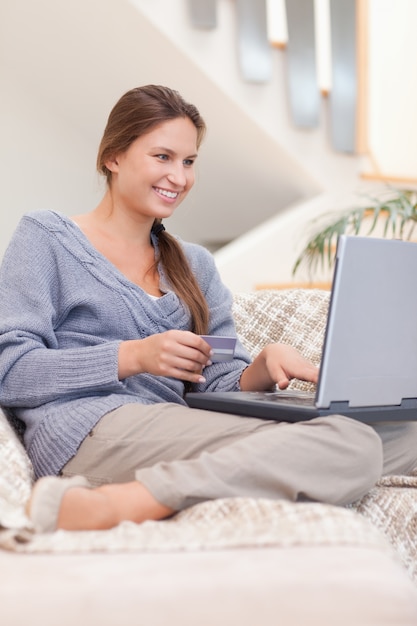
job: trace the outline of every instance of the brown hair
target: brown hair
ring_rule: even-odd
[[[197,130],[197,148],[202,143],[206,128],[205,123],[197,108],[183,99],[178,92],[166,87],[155,85],[147,85],[130,90],[121,97],[110,113],[98,151],[97,162],[97,170],[107,177],[107,185],[111,188],[112,173],[104,164],[116,155],[125,152],[137,138],[149,132],[164,122],[181,117],[190,119]],[[191,316],[191,330],[198,334],[206,334],[208,330],[209,313],[206,300],[178,241],[164,229],[158,227],[162,220],[155,219],[153,230],[157,233],[159,246],[159,257],[155,263],[161,262],[167,277],[174,291],[189,309]]]

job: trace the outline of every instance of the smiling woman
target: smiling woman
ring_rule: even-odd
[[[39,479],[35,489],[29,511],[39,530],[62,528],[106,528],[126,519],[137,522],[163,518],[200,501],[223,497],[247,496],[346,503],[363,496],[385,470],[385,450],[390,471],[403,472],[414,464],[417,447],[417,424],[409,424],[384,432],[341,416],[317,418],[307,423],[288,424],[189,408],[184,401],[184,391],[253,391],[287,387],[292,377],[316,383],[319,371],[290,346],[276,343],[265,345],[253,362],[238,338],[231,360],[214,359],[207,335],[236,338],[231,294],[222,282],[212,257],[206,249],[171,236],[161,223],[172,214],[194,185],[194,163],[206,126],[196,108],[171,89],[150,85],[131,90],[118,101],[110,114],[98,155],[98,170],[107,177],[107,187],[101,202],[91,211],[71,219],[54,211],[36,211],[23,217],[8,248],[0,272],[0,403],[12,410],[25,425],[25,445]]]
[[[162,296],[157,266],[159,259],[174,290],[191,311],[192,329],[201,334],[206,333],[208,316],[206,302],[180,246],[174,238],[160,228],[161,220],[170,216],[188,194],[194,183],[194,162],[206,129],[204,121],[195,106],[185,102],[178,93],[162,86],[151,85],[130,90],[117,103],[111,112],[98,150],[97,169],[107,177],[107,192],[98,207],[90,213],[72,217],[94,246],[134,283],[151,295]],[[149,236],[151,229],[154,234],[158,230],[158,254],[155,258],[155,247]]]
[[[194,183],[194,174],[193,163],[197,156],[197,132],[193,123],[187,118],[178,118],[164,123],[135,140],[124,153],[114,154],[104,165],[111,174],[108,192],[96,212],[102,211],[106,214],[117,212],[130,217],[133,221],[142,223],[159,218],[169,217],[178,204],[184,200]],[[162,200],[158,204],[157,199]]]
[[[125,152],[115,154],[105,162],[106,169],[111,175],[106,194],[95,210],[86,215],[77,216],[73,218],[98,250],[135,283],[142,287],[150,294],[160,296],[159,279],[154,262],[154,247],[148,235],[156,221],[169,217],[187,195],[194,183],[194,173],[193,164],[196,157],[197,130],[188,118],[178,118],[166,122],[136,139]]]

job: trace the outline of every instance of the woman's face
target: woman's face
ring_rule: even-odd
[[[123,210],[135,215],[153,219],[169,217],[186,196],[193,185],[195,177],[194,170],[194,162],[197,156],[197,130],[189,118],[177,118],[163,123],[134,141],[127,151],[118,155],[105,164],[112,173],[111,192],[115,210]]]

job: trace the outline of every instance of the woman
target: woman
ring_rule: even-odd
[[[221,282],[211,255],[202,247],[179,241],[166,232],[160,221],[170,216],[194,186],[194,163],[206,128],[198,110],[168,88],[152,85],[131,90],[118,101],[110,114],[98,154],[98,170],[108,179],[104,198],[93,211],[70,218],[48,210],[24,215],[8,248],[1,268],[0,341],[0,402],[11,409],[25,424],[25,444],[39,478],[28,511],[39,530],[108,528],[126,519],[137,522],[161,519],[198,502],[219,497],[249,496],[348,503],[363,495],[386,470],[406,471],[414,465],[415,432],[405,425],[401,432],[389,433],[384,442],[372,428],[338,415],[294,425],[188,409],[183,399],[185,390],[261,390],[286,387],[292,377],[317,382],[317,369],[288,346],[268,344],[253,362],[238,341],[234,361],[212,364],[210,348],[200,334],[233,335],[235,331],[231,313],[231,295]],[[390,454],[383,460],[383,446]]]

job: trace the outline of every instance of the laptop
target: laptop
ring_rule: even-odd
[[[338,240],[335,266],[318,383],[315,393],[280,390],[269,392],[207,392],[186,394],[185,400],[190,407],[280,421],[297,422],[324,415],[340,414],[366,422],[417,420],[417,243],[379,238],[341,235]]]

